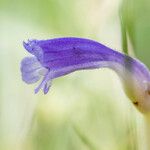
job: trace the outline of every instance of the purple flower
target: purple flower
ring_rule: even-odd
[[[76,38],[70,37],[72,38],[59,38],[47,40],[29,40],[28,42],[24,42],[23,44],[26,50],[34,56],[30,57],[27,57],[22,60],[21,65],[22,79],[28,84],[34,83],[38,81],[42,78],[42,80],[38,87],[34,90],[36,94],[41,88],[45,94],[48,92],[51,85],[52,80],[61,76],[63,76],[75,71],[79,70],[88,69],[93,69],[105,67],[109,68],[115,71],[119,76],[123,84],[124,89],[126,94],[132,101],[141,111],[150,110],[150,85],[149,87],[150,79],[150,72],[144,64],[139,61],[119,52],[113,50],[97,42],[88,39]]]

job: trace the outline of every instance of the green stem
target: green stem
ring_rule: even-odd
[[[128,55],[129,54],[128,47],[127,35],[126,26],[124,22],[121,14],[120,13],[120,18],[121,32],[122,44],[123,52]]]

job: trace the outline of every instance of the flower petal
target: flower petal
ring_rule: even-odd
[[[29,84],[30,84],[37,82],[44,74],[45,76],[45,74],[47,71],[47,69],[41,66],[40,62],[38,61],[36,57],[26,57],[22,60],[21,64],[21,68],[22,76],[23,81],[24,81]]]

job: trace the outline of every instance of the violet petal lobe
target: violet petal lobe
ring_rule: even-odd
[[[22,80],[29,84],[31,84],[37,82],[39,80],[40,80],[41,77],[44,76],[48,69],[47,70],[44,66],[43,68],[42,66],[39,61],[38,61],[36,57],[26,57],[22,60],[21,65],[21,69],[20,67],[22,74]]]
[[[23,44],[26,50],[33,55],[33,57],[24,59],[21,64],[21,68],[23,80],[27,83],[33,83],[39,80],[42,76],[43,79],[39,86],[35,90],[35,94],[41,89],[43,89],[44,93],[47,93],[51,85],[51,81],[55,78],[65,75],[78,70],[87,69],[93,69],[97,68],[106,67],[111,69],[115,71],[119,76],[123,84],[124,89],[127,96],[131,99],[133,103],[138,103],[138,107],[141,111],[150,109],[150,98],[144,103],[140,102],[145,98],[145,91],[150,90],[149,84],[150,82],[150,73],[147,67],[143,63],[138,60],[121,53],[113,50],[110,48],[95,41],[87,39],[81,38],[70,37],[60,38],[45,40],[29,40],[28,42],[24,42]],[[40,68],[40,72],[38,71]]]

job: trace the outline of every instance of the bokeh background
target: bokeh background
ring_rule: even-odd
[[[104,69],[92,70],[75,72],[71,74],[55,80],[48,94],[44,96],[42,92],[35,95],[34,92],[35,85],[28,85],[23,82],[21,78],[20,67],[20,62],[22,58],[29,55],[24,49],[22,45],[23,41],[29,39],[47,39],[56,37],[71,36],[84,37],[96,40],[118,51],[122,51],[121,36],[121,31],[119,15],[123,16],[123,21],[126,28],[127,35],[129,42],[129,48],[135,52],[136,56],[150,67],[149,51],[150,39],[150,2],[147,0],[56,0],[0,0],[0,150],[92,150],[144,150],[145,146],[144,135],[144,128],[143,117],[134,107],[124,93],[119,78],[112,70]]]

